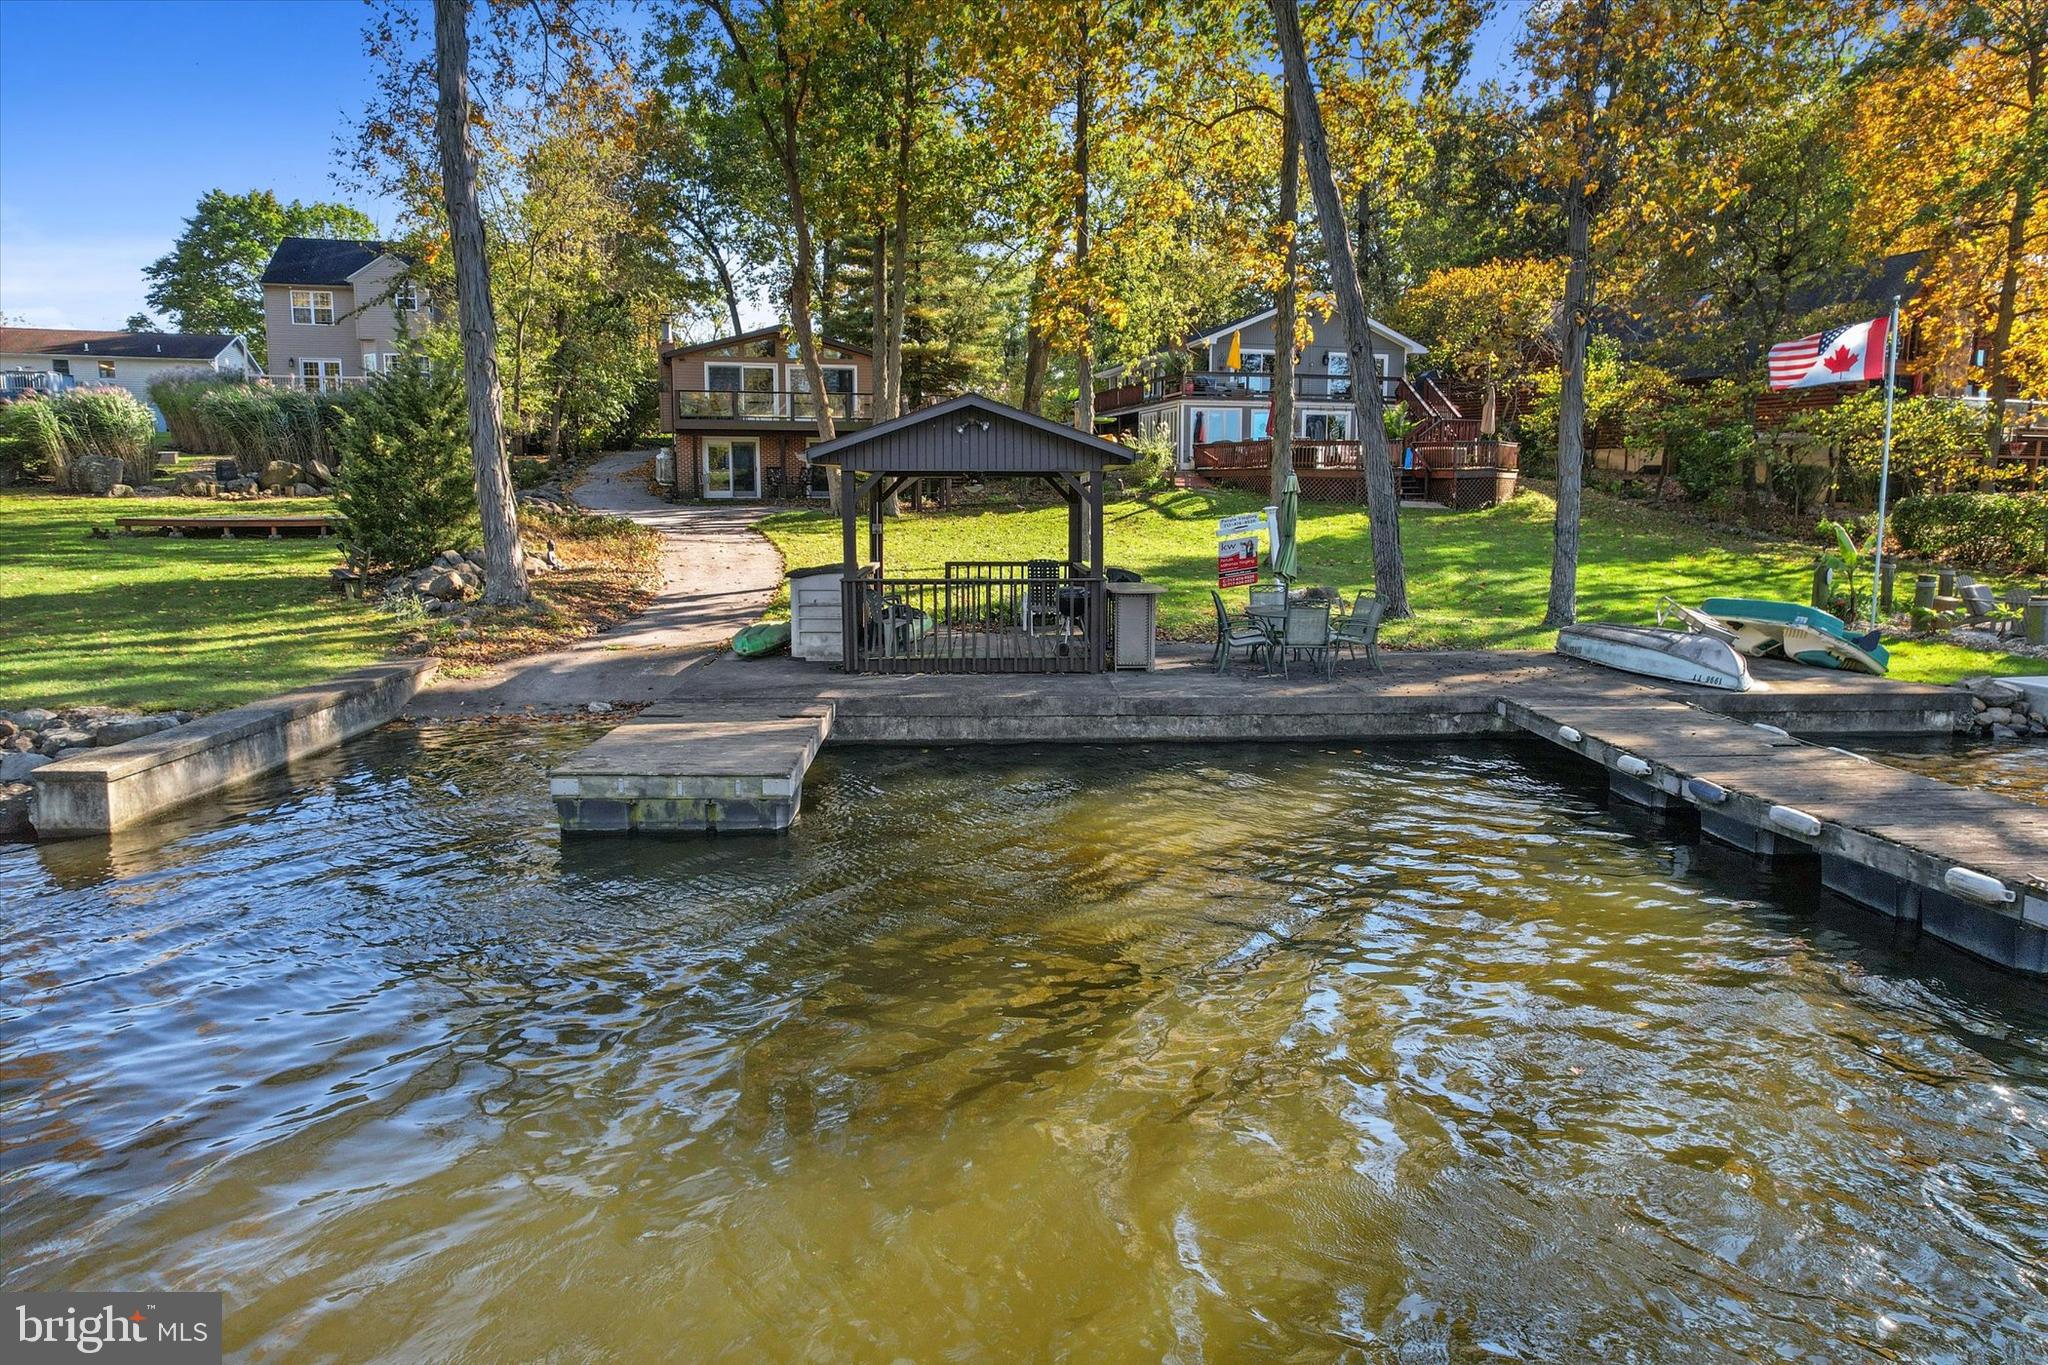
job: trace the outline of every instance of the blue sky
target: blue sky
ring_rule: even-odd
[[[203,190],[269,188],[286,199],[342,199],[329,171],[336,163],[334,135],[370,94],[359,31],[367,10],[356,0],[154,0],[0,0],[0,313],[36,326],[115,327],[144,305],[141,267],[165,252]],[[389,206],[352,201],[386,227]]]
[[[332,179],[337,133],[371,94],[359,33],[368,10],[357,0],[0,0],[0,316],[34,325],[113,328],[144,306],[142,267],[166,251],[203,191],[270,188],[284,199],[345,199],[390,228],[391,206],[344,195]],[[1509,0],[1476,44],[1475,76],[1491,75],[1504,62],[1518,0]]]

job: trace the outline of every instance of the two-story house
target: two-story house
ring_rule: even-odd
[[[279,244],[261,278],[269,371],[274,380],[327,391],[384,371],[397,362],[400,331],[419,331],[426,322],[417,290],[404,277],[408,262],[381,242],[288,236]]]
[[[1217,443],[1268,440],[1272,408],[1276,309],[1270,307],[1188,338],[1179,349],[1157,354],[1125,370],[1097,372],[1097,421],[1116,431],[1163,436],[1172,444],[1178,468],[1194,468],[1196,447]],[[1294,436],[1309,441],[1349,442],[1356,439],[1347,332],[1340,318],[1310,319],[1312,336],[1295,361]],[[1372,324],[1372,352],[1386,401],[1422,406],[1405,384],[1412,360],[1426,353],[1426,347],[1375,320]]]
[[[1165,440],[1179,469],[1208,482],[1270,493],[1276,309],[1270,307],[1190,337],[1180,346],[1119,370],[1099,371],[1096,376],[1096,420],[1105,433]],[[1383,402],[1402,413],[1409,430],[1390,445],[1404,496],[1430,499],[1454,507],[1485,507],[1514,493],[1518,453],[1512,444],[1480,436],[1477,419],[1466,418],[1442,388],[1413,369],[1426,346],[1372,319],[1370,349]],[[1304,495],[1330,501],[1362,500],[1365,484],[1347,330],[1340,318],[1310,319],[1309,339],[1294,356],[1292,461]]]
[[[824,470],[811,467],[805,453],[817,440],[817,402],[797,347],[780,325],[704,342],[663,347],[660,356],[662,430],[673,434],[673,495],[680,498],[760,499],[827,495]],[[825,395],[839,434],[867,425],[873,414],[873,363],[869,350],[827,338],[819,343]]]

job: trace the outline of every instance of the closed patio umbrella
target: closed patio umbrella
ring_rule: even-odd
[[[1292,580],[1298,574],[1297,528],[1299,493],[1298,479],[1291,470],[1287,477],[1278,501],[1276,524],[1273,530],[1272,566],[1275,576],[1283,580]]]

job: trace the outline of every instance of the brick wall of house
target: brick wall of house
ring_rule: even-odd
[[[740,438],[759,441],[761,473],[760,478],[760,497],[769,500],[803,500],[807,495],[809,469],[803,454],[817,438],[810,434],[744,431],[713,433],[687,432],[675,434],[674,447],[678,499],[695,499],[703,496],[702,441]]]

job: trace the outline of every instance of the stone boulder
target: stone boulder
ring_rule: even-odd
[[[0,838],[19,838],[31,834],[30,811],[33,788],[28,782],[0,782]]]
[[[87,455],[71,460],[66,468],[66,480],[73,491],[98,495],[105,495],[125,478],[125,467],[119,457]]]
[[[300,471],[297,465],[288,461],[273,460],[267,464],[259,477],[258,482],[263,489],[271,491],[281,491],[301,482]]]
[[[106,490],[106,496],[118,498],[135,496],[136,492],[135,488],[125,483],[115,483]]]
[[[32,753],[8,753],[0,756],[0,783],[14,783],[27,781],[29,774],[53,761],[53,757]]]
[[[170,716],[155,716],[132,715],[109,717],[93,726],[93,743],[100,747],[108,747],[177,727],[178,721]]]
[[[39,730],[50,724],[56,718],[55,713],[47,709],[38,707],[31,707],[7,713],[6,718],[21,730]]]
[[[309,483],[302,482],[293,485],[289,490],[292,496],[304,498],[319,496],[320,489]]]
[[[174,484],[174,491],[178,496],[212,498],[218,493],[219,487],[215,479],[211,474],[194,471],[190,471],[178,476]]]
[[[327,464],[317,459],[306,464],[304,471],[307,481],[322,488],[334,484],[334,473]]]

